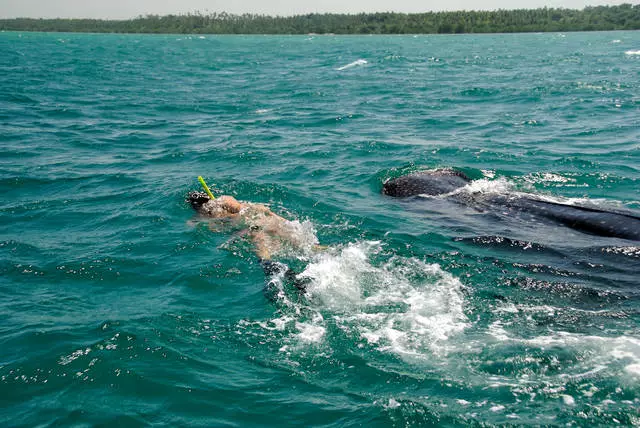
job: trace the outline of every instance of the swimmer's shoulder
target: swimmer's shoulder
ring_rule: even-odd
[[[241,212],[248,214],[257,214],[274,215],[272,211],[264,204],[247,202],[243,202]]]

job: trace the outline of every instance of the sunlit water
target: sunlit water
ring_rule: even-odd
[[[385,179],[424,168],[457,167],[474,179],[461,193],[534,194],[551,201],[640,212],[640,32],[372,37],[157,36],[4,33],[0,35],[0,417],[3,426],[69,425],[272,426],[383,426],[495,424],[595,425],[640,424],[640,247],[637,242],[593,236],[524,215],[513,217],[440,198],[390,199],[379,192]],[[235,231],[213,231],[183,202],[187,191],[198,189],[197,175],[203,175],[216,193],[267,204],[282,216],[299,221],[301,239],[329,246],[324,252],[285,253],[278,259],[298,276],[264,272],[244,235]]]

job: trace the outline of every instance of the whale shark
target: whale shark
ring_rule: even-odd
[[[383,185],[382,193],[388,196],[399,198],[409,198],[421,196],[446,198],[457,202],[487,210],[505,210],[526,213],[538,219],[545,220],[585,233],[598,236],[640,241],[640,215],[632,212],[615,211],[593,207],[582,206],[544,200],[534,194],[520,193],[482,193],[476,194],[461,191],[473,181],[462,172],[454,169],[436,169],[417,172],[387,180]]]

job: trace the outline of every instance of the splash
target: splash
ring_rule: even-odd
[[[401,356],[423,357],[434,354],[446,354],[449,339],[464,330],[469,325],[464,310],[463,287],[459,280],[443,270],[436,264],[428,264],[414,258],[392,257],[378,266],[370,260],[381,251],[381,242],[374,241],[350,244],[338,251],[320,256],[308,266],[298,277],[307,281],[307,297],[309,308],[319,314],[299,328],[302,335],[315,338],[323,338],[319,329],[313,329],[310,325],[326,328],[328,317],[340,330],[350,332],[364,344],[375,347],[382,352],[388,352]],[[318,315],[324,313],[325,317]]]
[[[515,187],[514,183],[503,177],[495,178],[495,172],[486,170],[482,172],[486,178],[475,180],[473,180],[466,185],[450,192],[437,195],[419,195],[420,197],[429,198],[439,198],[443,199],[451,196],[465,194],[471,195],[486,194],[505,194],[511,192]],[[438,171],[436,168],[432,170],[427,170],[424,172]]]
[[[288,250],[293,252],[299,258],[306,259],[308,256],[319,243],[317,236],[316,230],[312,222],[307,220],[302,221],[296,220],[288,221],[282,226],[286,235],[291,237],[291,240],[295,248]]]
[[[436,196],[439,198],[446,198],[450,196],[457,195],[482,196],[483,195],[507,195],[517,197],[521,197],[534,198],[541,201],[559,204],[568,205],[591,206],[597,209],[619,209],[624,208],[624,204],[613,200],[601,198],[566,197],[541,193],[531,193],[534,189],[530,186],[535,184],[558,183],[565,185],[576,183],[576,179],[552,173],[533,173],[520,178],[495,177],[490,173],[483,171],[486,178],[474,180],[464,186],[449,193]],[[431,198],[434,196],[424,195],[422,196]]]
[[[505,178],[501,177],[496,179],[491,180],[483,179],[475,180],[470,183],[460,191],[467,192],[473,194],[502,194],[507,193],[513,189],[514,185],[505,179]]]

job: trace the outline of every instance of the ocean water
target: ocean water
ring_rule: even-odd
[[[347,426],[640,425],[640,244],[629,240],[599,237],[524,216],[509,217],[436,198],[397,200],[381,195],[383,181],[415,170],[445,167],[458,168],[474,179],[466,193],[531,193],[542,199],[640,213],[640,32],[593,33],[430,36],[218,36],[1,33],[0,40],[0,424],[4,426]],[[285,274],[264,272],[245,237],[237,232],[214,230],[183,201],[188,191],[200,189],[196,176],[203,175],[215,193],[267,204],[283,217],[301,222],[300,236],[327,245],[325,252],[284,254],[277,258],[306,283],[306,293],[299,293]]]

